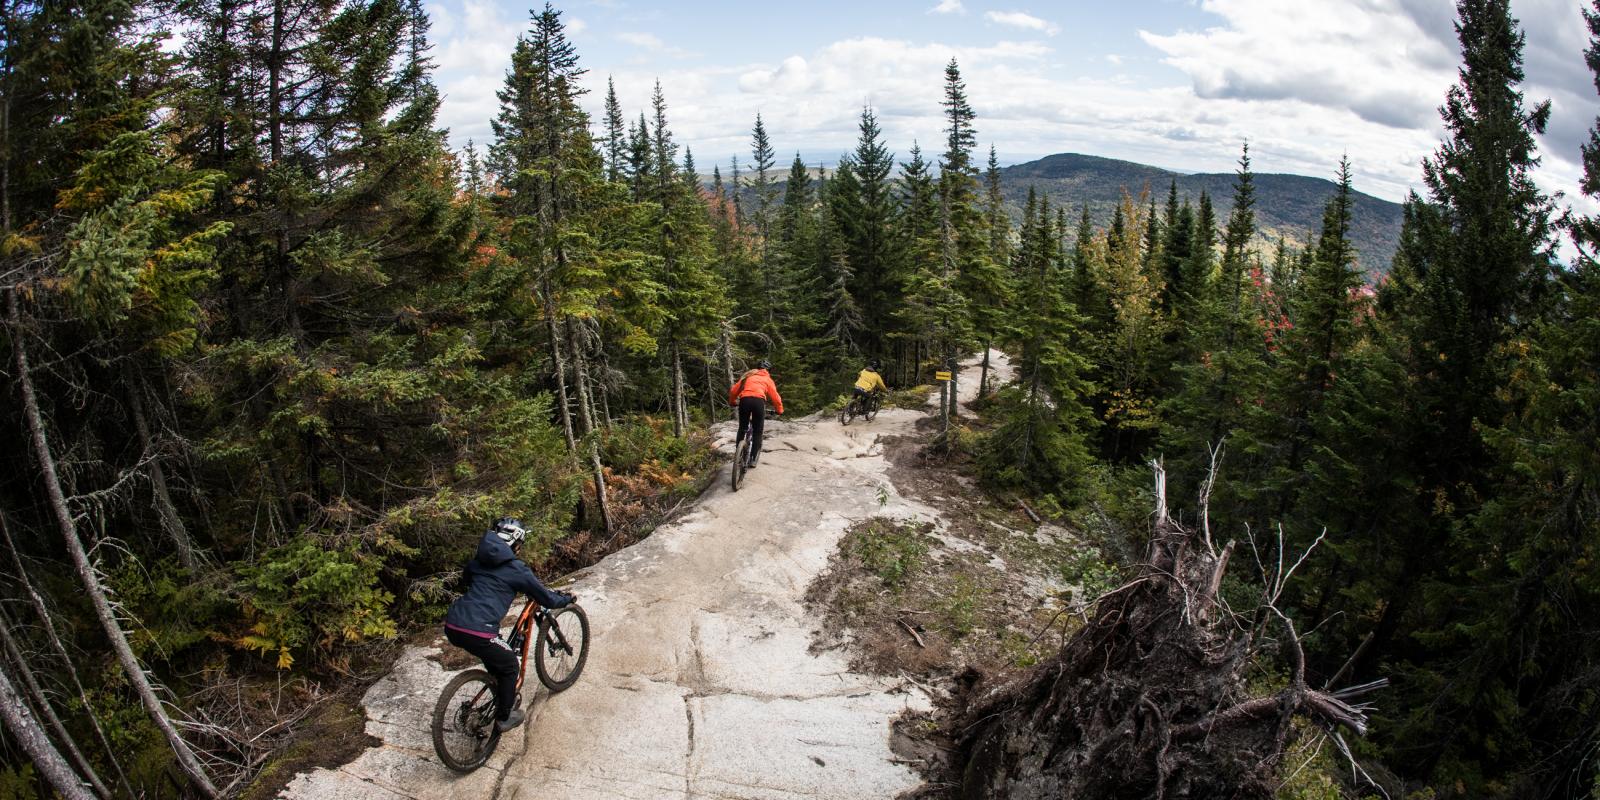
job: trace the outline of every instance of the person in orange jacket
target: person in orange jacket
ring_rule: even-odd
[[[746,469],[756,468],[762,445],[766,401],[770,399],[776,412],[781,415],[783,411],[782,399],[769,373],[770,361],[762,359],[756,368],[747,372],[729,391],[729,404],[738,407],[738,427],[735,444],[736,454],[739,444],[748,433],[752,437]]]

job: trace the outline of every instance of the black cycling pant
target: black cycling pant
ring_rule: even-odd
[[[761,452],[765,414],[765,400],[760,397],[744,397],[739,399],[738,410],[738,428],[736,436],[736,454],[738,443],[743,440],[748,430],[751,439],[750,453],[754,455]]]
[[[502,721],[508,718],[515,703],[519,663],[515,653],[504,639],[498,636],[492,639],[476,636],[446,627],[445,634],[448,642],[483,660],[484,667],[495,679],[496,719]]]

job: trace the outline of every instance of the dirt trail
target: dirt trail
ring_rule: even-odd
[[[736,494],[728,489],[726,468],[692,513],[574,576],[571,584],[593,623],[589,664],[576,686],[552,698],[541,690],[529,707],[530,723],[504,737],[489,764],[472,775],[456,776],[437,762],[426,730],[438,692],[454,673],[437,663],[442,639],[427,647],[408,647],[390,675],[373,685],[364,698],[368,733],[383,741],[347,765],[298,775],[279,796],[298,799],[569,798],[884,798],[917,785],[918,779],[890,751],[890,721],[905,708],[927,708],[928,698],[907,683],[851,673],[843,652],[809,653],[816,621],[802,609],[801,597],[852,522],[877,515],[936,522],[936,510],[899,496],[888,479],[879,436],[910,433],[924,412],[889,408],[871,422],[843,427],[834,419],[769,420],[762,462]],[[976,365],[963,369],[962,400],[977,389]],[[732,452],[732,424],[715,426],[719,447]],[[994,354],[998,370],[1006,374],[1004,355]]]

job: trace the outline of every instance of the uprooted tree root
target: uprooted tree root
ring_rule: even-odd
[[[1146,558],[1136,578],[1102,598],[1091,620],[1066,643],[1058,655],[1018,683],[989,690],[953,723],[962,798],[971,798],[1271,798],[1296,716],[1324,729],[1348,756],[1339,729],[1365,733],[1365,706],[1349,702],[1376,684],[1331,693],[1312,689],[1305,682],[1303,652],[1291,621],[1266,600],[1256,619],[1284,628],[1280,648],[1290,661],[1290,685],[1273,695],[1250,697],[1243,676],[1259,640],[1259,626],[1242,626],[1216,597],[1233,545],[1215,551],[1209,541],[1180,526],[1166,516],[1164,498],[1158,498],[1157,524]]]

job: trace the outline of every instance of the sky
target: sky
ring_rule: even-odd
[[[572,0],[557,4],[587,75],[585,105],[597,121],[610,76],[626,114],[636,119],[659,79],[675,139],[692,149],[700,172],[749,160],[751,126],[760,113],[784,171],[796,152],[810,164],[831,164],[853,147],[862,106],[874,108],[890,148],[904,161],[914,140],[931,156],[941,150],[943,67],[954,56],[965,79],[981,148],[995,147],[1002,165],[1067,151],[1125,159],[1184,172],[1232,171],[1242,142],[1249,141],[1254,171],[1332,177],[1342,153],[1351,157],[1356,189],[1394,201],[1420,185],[1420,163],[1444,137],[1438,110],[1460,64],[1452,0],[1026,0],[1020,3],[977,0],[827,0],[799,3]],[[1590,214],[1600,209],[1578,192],[1580,147],[1600,111],[1600,99],[1581,55],[1588,43],[1579,0],[1512,0],[1526,35],[1524,95],[1553,105],[1536,178],[1544,190]],[[456,147],[492,140],[489,124],[517,36],[529,28],[529,0],[428,0],[443,124]]]

